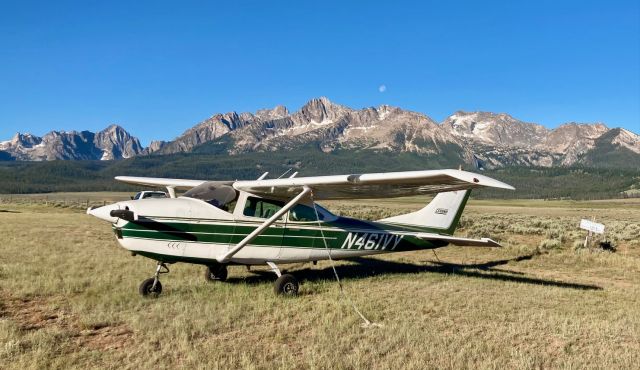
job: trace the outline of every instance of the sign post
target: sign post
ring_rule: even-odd
[[[593,235],[591,233],[604,234],[605,227],[603,224],[597,223],[594,221],[596,220],[592,221],[586,219],[582,219],[580,223],[580,228],[588,231],[588,235],[587,233],[584,244],[585,249],[588,245],[589,238]]]

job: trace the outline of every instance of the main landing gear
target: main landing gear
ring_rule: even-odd
[[[278,267],[272,261],[267,263],[271,268],[272,270],[278,277],[274,284],[274,291],[276,295],[291,296],[289,297],[297,296],[299,288],[299,283],[297,279],[294,275],[288,274],[282,274]]]
[[[299,283],[297,278],[290,274],[282,274],[279,268],[272,262],[267,262],[271,269],[278,277],[274,284],[274,291],[276,295],[288,296],[292,297],[297,295],[299,290]],[[139,287],[139,293],[145,297],[158,297],[162,291],[162,285],[159,279],[160,274],[169,273],[169,269],[166,263],[158,261],[154,276],[143,281]],[[216,264],[207,266],[205,272],[205,277],[207,281],[226,281],[228,273],[226,264]]]
[[[205,279],[208,281],[219,281],[223,282],[227,279],[228,273],[226,264],[218,264],[216,265],[211,265],[206,267],[205,272]]]
[[[156,271],[154,277],[145,280],[140,284],[139,288],[139,292],[142,296],[149,297],[157,297],[161,294],[162,290],[162,285],[159,280],[159,275],[164,273],[168,273],[170,272],[168,267],[165,263],[158,261]]]

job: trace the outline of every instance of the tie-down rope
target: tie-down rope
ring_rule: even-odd
[[[361,326],[364,328],[372,327],[380,327],[383,325],[376,323],[372,322],[365,317],[362,313],[357,307],[350,297],[345,291],[336,269],[334,260],[332,259],[331,252],[326,240],[317,208],[313,194],[313,190],[311,190],[310,195],[313,207],[320,231],[324,246],[327,251],[328,256],[334,275],[339,286],[339,291],[342,297],[350,304],[357,315],[362,319],[363,323]]]

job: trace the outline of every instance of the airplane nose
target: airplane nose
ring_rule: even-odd
[[[119,210],[121,206],[118,203],[107,205],[95,208],[93,207],[88,208],[86,213],[102,220],[107,221],[113,224],[118,223],[118,218],[111,216],[111,212],[115,210]]]

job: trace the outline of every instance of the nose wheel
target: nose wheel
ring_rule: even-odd
[[[170,273],[168,266],[162,262],[158,262],[157,265],[156,271],[153,277],[147,279],[142,282],[139,287],[139,292],[142,296],[147,297],[157,297],[161,294],[162,290],[162,285],[159,279],[159,275],[165,273]]]

